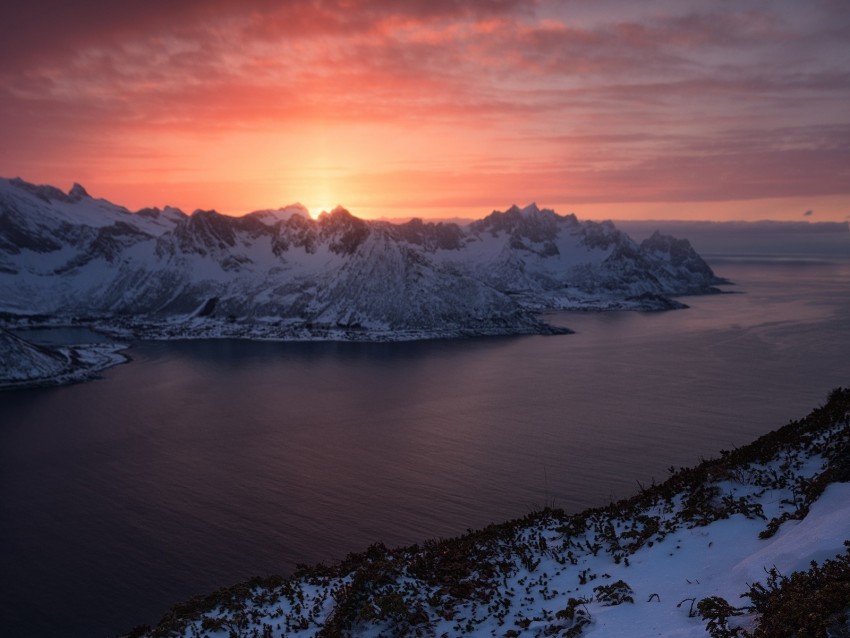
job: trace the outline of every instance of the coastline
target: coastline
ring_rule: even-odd
[[[130,357],[122,351],[130,348],[129,344],[121,343],[101,343],[99,344],[82,344],[70,346],[62,346],[51,349],[58,354],[65,357],[67,363],[65,369],[57,374],[48,376],[19,379],[0,379],[0,391],[58,386],[88,381],[100,378],[100,373],[109,368],[131,361]]]

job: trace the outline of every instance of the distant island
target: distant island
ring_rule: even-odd
[[[641,637],[668,636],[757,637],[846,635],[850,582],[850,389],[832,390],[824,406],[752,443],[691,468],[671,469],[671,476],[661,484],[643,487],[634,497],[573,515],[552,508],[456,538],[391,549],[378,543],[335,564],[299,568],[291,577],[259,578],[176,605],[155,627],[140,626],[126,635],[135,638],[174,636],[494,636]]]

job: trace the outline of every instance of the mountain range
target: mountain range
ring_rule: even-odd
[[[35,316],[55,322],[81,322],[152,338],[228,336],[291,339],[389,340],[515,334],[543,334],[564,331],[544,323],[540,311],[566,309],[668,309],[684,307],[672,297],[716,292],[715,284],[723,283],[687,241],[656,233],[639,244],[609,222],[584,221],[532,205],[522,208],[514,206],[463,226],[453,223],[430,223],[417,219],[401,224],[359,219],[340,206],[313,219],[300,203],[276,210],[257,211],[238,217],[202,210],[188,214],[170,207],[134,211],[91,196],[77,183],[69,191],[16,179],[0,179],[0,314],[13,321]]]

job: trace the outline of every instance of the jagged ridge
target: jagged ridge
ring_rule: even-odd
[[[97,318],[111,326],[127,326],[147,336],[256,336],[286,338],[382,339],[556,332],[533,314],[542,309],[657,309],[681,307],[671,296],[712,292],[720,281],[686,241],[656,235],[639,245],[609,223],[582,222],[533,205],[494,213],[468,226],[414,220],[402,225],[361,220],[340,207],[314,221],[300,205],[234,217],[199,210],[187,215],[176,209],[144,209],[136,213],[91,196],[77,183],[67,195],[52,186],[37,186],[15,179],[0,182],[0,311],[21,315],[44,314],[68,319]]]

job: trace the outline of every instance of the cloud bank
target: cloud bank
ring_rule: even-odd
[[[414,0],[210,1],[111,3],[90,0],[71,4],[47,0],[9,8],[0,51],[6,63],[0,73],[0,173],[53,182],[87,181],[117,199],[136,199],[157,184],[164,197],[195,199],[195,204],[253,208],[301,199],[386,210],[415,202],[435,207],[493,206],[534,199],[545,203],[718,202],[771,198],[832,197],[823,218],[844,219],[835,198],[850,198],[850,14],[842,2],[651,2],[639,4],[607,0],[599,2]]]

